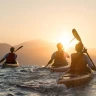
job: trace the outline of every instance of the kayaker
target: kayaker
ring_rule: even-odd
[[[89,57],[83,53],[86,53],[87,52],[87,49],[83,48],[83,44],[80,42],[78,44],[76,44],[75,49],[76,50],[76,53],[73,53],[71,54],[71,66],[70,66],[70,70],[68,71],[68,73],[72,73],[75,74],[75,73],[82,74],[87,72],[91,72],[91,69],[93,70],[96,70],[96,68],[94,68],[92,62],[90,61]],[[92,68],[90,69],[90,68]],[[83,50],[84,49],[84,50]]]
[[[4,58],[0,60],[0,63],[4,61],[5,60],[6,60],[5,63],[8,64],[6,63],[11,64],[15,64],[16,62],[17,55],[14,53],[15,48],[13,47],[10,48],[10,53],[8,53],[3,57]]]
[[[68,65],[68,63],[66,59],[66,58],[70,58],[69,57],[68,53],[64,51],[63,46],[61,43],[58,43],[57,46],[58,51],[54,52],[51,57],[51,61],[50,59],[48,63],[45,67],[46,67],[53,62],[53,61],[54,59],[54,63],[52,65],[52,67],[59,67]]]

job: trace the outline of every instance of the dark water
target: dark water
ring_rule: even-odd
[[[41,68],[38,66],[32,66],[26,67],[22,66],[24,67],[12,68],[0,69],[0,96],[96,96],[96,74],[94,71],[93,76],[93,77],[90,82],[87,83],[83,85],[73,88],[68,88],[64,85],[59,85],[58,86],[57,81],[64,73],[55,73],[57,72],[53,73],[49,71],[51,70],[47,69]],[[24,85],[31,86],[31,88],[22,88],[15,86],[17,85]]]

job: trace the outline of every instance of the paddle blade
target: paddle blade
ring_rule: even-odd
[[[76,30],[77,29],[72,29],[72,32],[74,36],[78,41],[82,42],[80,37]]]
[[[20,46],[15,52],[22,48],[24,46]]]

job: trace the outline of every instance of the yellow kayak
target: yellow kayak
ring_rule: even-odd
[[[65,72],[69,70],[70,66],[71,65],[66,65],[68,66],[58,67],[53,67],[49,68],[52,70],[50,71],[57,72]]]
[[[13,64],[7,63],[3,63],[2,68],[14,67],[18,67],[19,65],[18,61],[17,63]]]
[[[62,76],[63,77],[58,80],[58,84],[65,84],[68,88],[69,86],[73,87],[83,84],[90,80],[92,76],[92,73],[88,73],[80,75],[72,74],[66,74]]]

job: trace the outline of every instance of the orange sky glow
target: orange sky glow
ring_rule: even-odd
[[[35,39],[41,39],[45,40],[49,42],[53,42],[57,43],[59,42],[63,43],[64,46],[67,47],[70,45],[68,44],[73,37],[72,32],[71,32],[73,28],[77,28],[76,29],[80,35],[85,46],[87,47],[96,48],[96,44],[92,43],[96,41],[96,27],[95,29],[96,21],[96,0],[0,0],[0,43],[7,43],[12,45],[16,45],[23,42]],[[76,42],[75,41],[69,46],[74,46],[74,45]]]

